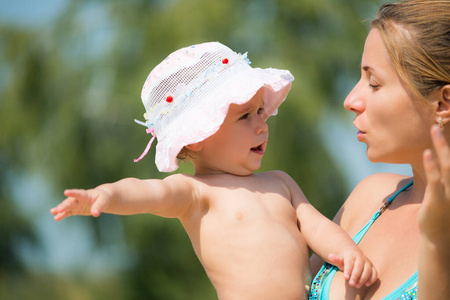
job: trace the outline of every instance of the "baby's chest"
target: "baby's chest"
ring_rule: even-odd
[[[264,194],[260,193],[249,193],[246,191],[241,192],[233,192],[218,194],[210,203],[209,208],[211,217],[224,219],[231,222],[236,221],[238,222],[247,220],[256,221],[263,219],[267,221],[274,219],[291,220],[296,218],[295,210],[288,199],[277,193],[268,193]]]
[[[204,265],[208,262],[212,264],[220,256],[229,261],[254,261],[255,267],[260,266],[270,256],[274,264],[277,258],[280,264],[285,261],[286,257],[290,257],[292,262],[300,265],[307,264],[308,254],[306,244],[297,226],[297,219],[294,209],[288,200],[278,195],[263,195],[243,196],[239,195],[234,198],[217,198],[214,203],[210,205],[209,210],[202,218],[199,228],[199,240],[203,246],[201,251]],[[234,253],[231,259],[230,252]]]

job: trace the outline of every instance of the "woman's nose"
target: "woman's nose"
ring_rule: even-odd
[[[365,109],[365,104],[359,88],[360,86],[360,81],[359,83],[355,85],[351,92],[349,93],[344,101],[344,105],[345,109],[352,112],[359,113],[363,112]]]

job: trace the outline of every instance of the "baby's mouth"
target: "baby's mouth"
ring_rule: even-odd
[[[251,148],[251,151],[258,153],[263,154],[264,152],[262,145],[259,145],[259,146]]]

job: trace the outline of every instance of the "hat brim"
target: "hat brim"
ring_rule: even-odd
[[[184,116],[179,116],[176,121],[168,125],[172,128],[176,129],[176,134],[169,134],[163,137],[158,137],[158,143],[156,147],[156,152],[155,161],[159,171],[164,172],[170,172],[175,171],[178,167],[178,162],[177,157],[179,153],[184,146],[200,142],[213,135],[218,131],[228,112],[230,104],[234,104],[241,105],[247,103],[260,89],[264,89],[263,97],[264,101],[264,120],[276,113],[279,106],[286,98],[294,78],[289,71],[269,68],[265,69],[255,68],[248,67],[245,71],[241,71],[224,83],[214,91],[214,97],[190,110],[183,112]],[[173,132],[168,128],[167,132]]]

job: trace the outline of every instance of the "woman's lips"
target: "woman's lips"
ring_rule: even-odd
[[[365,132],[358,130],[357,135],[357,137],[358,141],[362,141],[364,138],[366,134]]]

